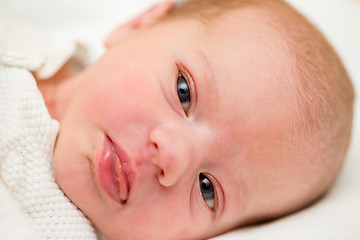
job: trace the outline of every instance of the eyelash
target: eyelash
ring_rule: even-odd
[[[185,115],[188,117],[189,116],[189,112],[191,113],[193,110],[197,99],[196,96],[197,96],[196,92],[196,88],[195,83],[193,79],[189,73],[184,66],[178,63],[177,62],[178,76],[180,75],[183,76],[187,83],[189,87],[190,95],[190,104],[188,110],[189,111],[185,111]]]
[[[219,196],[217,193],[217,189],[214,178],[209,174],[207,173],[201,172],[199,175],[199,179],[198,181],[200,197],[202,201],[209,210],[215,215],[218,213],[219,205]],[[200,181],[200,176],[202,175],[207,179],[208,179],[213,189],[214,193],[214,200],[213,207],[211,207],[207,204],[200,187],[201,182]]]

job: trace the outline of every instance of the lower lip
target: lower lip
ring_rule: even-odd
[[[122,164],[118,156],[115,151],[114,146],[111,140],[106,136],[96,155],[96,176],[98,183],[101,188],[109,197],[118,202],[122,204],[125,204],[128,197],[129,189],[128,175],[122,170]]]

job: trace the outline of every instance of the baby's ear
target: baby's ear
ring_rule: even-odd
[[[118,27],[107,36],[105,40],[105,46],[108,47],[110,46],[119,39],[126,34],[131,31],[139,28],[144,27],[154,22],[160,18],[165,15],[172,9],[174,5],[174,1],[165,1],[155,5],[143,13],[126,23]]]

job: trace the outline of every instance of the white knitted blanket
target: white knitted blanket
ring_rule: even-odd
[[[32,221],[37,231],[45,239],[97,239],[94,229],[87,219],[69,200],[59,188],[53,176],[51,163],[54,144],[59,127],[58,122],[50,118],[40,92],[37,88],[35,80],[30,72],[17,63],[17,59],[10,59],[0,58],[0,178],[16,200],[20,203],[22,209]],[[7,216],[0,216],[1,219]],[[21,225],[18,230],[21,231]]]

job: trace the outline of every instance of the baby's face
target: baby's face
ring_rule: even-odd
[[[251,220],[264,213],[274,214],[296,202],[297,194],[289,194],[302,174],[294,167],[297,157],[289,149],[287,135],[282,129],[285,124],[284,117],[292,104],[285,87],[291,89],[292,68],[286,47],[273,33],[265,31],[265,25],[255,19],[251,10],[244,10],[240,17],[229,16],[218,19],[215,26],[205,26],[197,20],[169,21],[130,34],[111,46],[103,57],[83,74],[70,102],[63,120],[54,155],[54,168],[56,180],[65,193],[88,217],[103,234],[110,239],[170,239],[203,238],[214,235]]]

